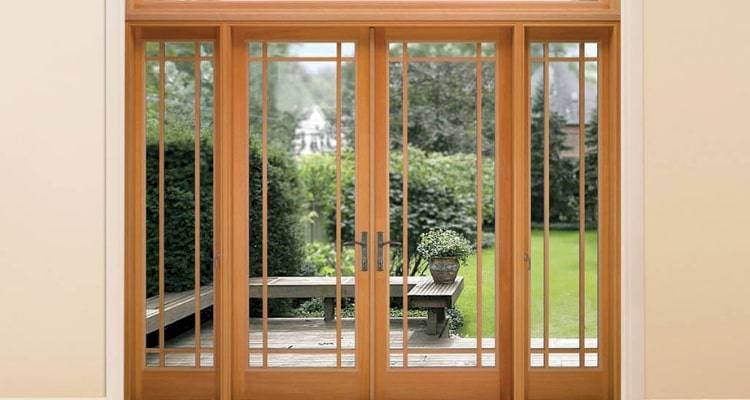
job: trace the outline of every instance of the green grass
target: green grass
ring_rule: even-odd
[[[578,338],[579,322],[578,306],[579,302],[578,280],[579,276],[578,263],[579,243],[577,231],[552,230],[550,234],[550,314],[550,337],[563,338]],[[531,237],[532,254],[531,311],[531,337],[543,337],[543,259],[544,252],[542,231],[533,229]],[[588,231],[586,235],[586,337],[596,337],[597,331],[596,309],[597,301],[597,231]],[[458,301],[457,307],[464,315],[464,325],[461,334],[467,337],[476,337],[477,308],[476,303],[477,282],[476,273],[476,256],[471,256],[458,273],[464,277],[464,289]],[[495,286],[494,248],[489,248],[482,251],[483,309],[483,337],[494,337],[495,319],[494,284]]]

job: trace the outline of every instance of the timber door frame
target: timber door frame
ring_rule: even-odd
[[[144,173],[138,156],[142,150],[134,133],[143,129],[138,119],[141,90],[136,84],[140,73],[138,40],[147,32],[176,32],[159,37],[166,39],[177,37],[195,40],[207,34],[217,42],[216,75],[216,158],[224,172],[216,175],[216,200],[219,219],[231,219],[232,206],[228,157],[232,144],[222,139],[222,132],[230,132],[233,110],[227,105],[232,104],[231,81],[231,47],[232,27],[247,24],[176,22],[181,18],[159,18],[149,15],[154,21],[138,20],[138,13],[131,13],[126,27],[125,180],[125,398],[141,398],[137,394],[150,387],[169,397],[168,388],[184,385],[178,375],[184,372],[198,377],[190,382],[195,393],[212,393],[214,398],[231,399],[232,369],[230,363],[221,362],[232,359],[231,334],[232,324],[231,305],[226,296],[231,296],[232,268],[232,233],[226,226],[215,234],[217,293],[225,300],[217,300],[216,323],[216,366],[214,372],[169,370],[144,373],[139,365],[142,339],[138,329],[141,317],[137,312],[142,309],[138,288],[142,282],[132,267],[143,262],[139,217],[142,218],[142,189],[137,185]],[[608,79],[602,103],[610,103],[601,119],[608,130],[610,158],[601,171],[610,175],[610,186],[606,188],[611,226],[606,230],[611,240],[603,256],[610,260],[611,275],[606,283],[610,289],[608,309],[600,309],[601,313],[609,313],[609,336],[612,340],[607,345],[611,355],[606,380],[599,388],[606,390],[607,398],[619,399],[620,393],[620,195],[620,161],[619,78],[619,15],[614,22],[573,23],[569,22],[524,23],[519,21],[513,24],[512,71],[513,134],[512,145],[514,155],[524,155],[528,148],[527,83],[525,73],[527,69],[526,44],[529,38],[544,30],[550,34],[561,28],[567,32],[606,31],[610,50],[608,67],[603,69],[602,79]],[[513,381],[512,398],[524,398],[528,392],[531,398],[553,398],[548,389],[561,386],[548,385],[550,379],[562,378],[566,371],[548,371],[536,378],[536,372],[528,370],[527,343],[527,278],[521,273],[513,276]],[[511,180],[513,189],[512,252],[514,271],[526,266],[525,255],[528,248],[528,214],[525,169],[517,170],[517,165],[528,165],[522,160],[514,164]],[[473,26],[498,25],[485,22],[465,22],[456,24]],[[368,24],[352,20],[341,24],[367,26],[390,24]],[[424,21],[415,20],[391,25],[424,25]],[[209,374],[216,379],[202,377]]]

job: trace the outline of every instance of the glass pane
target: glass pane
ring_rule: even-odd
[[[598,353],[586,353],[585,355],[584,366],[587,367],[598,367]]]
[[[530,262],[531,266],[530,299],[530,326],[531,348],[544,348],[545,327],[544,322],[544,236],[543,232],[544,216],[544,173],[543,169],[544,161],[544,78],[545,70],[542,62],[532,62],[530,69],[531,91],[530,120],[531,150],[530,180],[531,198],[531,233],[530,241],[531,247]]]
[[[195,92],[195,63],[191,61],[166,61],[165,66],[165,77],[164,100],[165,112],[164,131],[164,282],[166,295],[165,303],[171,303],[179,297],[187,295],[194,297],[196,256],[195,247],[196,222],[195,215],[195,117],[196,113]],[[183,321],[174,320],[165,314],[165,319],[174,323],[166,328],[165,347],[193,347],[195,342],[193,327],[195,315],[191,314]],[[178,354],[167,354],[172,357]]]
[[[549,356],[549,367],[561,367],[574,368],[580,366],[580,355],[577,353],[550,353]]]
[[[249,279],[252,285],[249,289],[250,294],[249,303],[249,336],[250,358],[255,361],[253,351],[261,351],[263,346],[262,329],[262,307],[261,290],[258,285],[262,277],[262,199],[261,195],[262,187],[261,183],[262,159],[262,62],[250,62],[248,68],[248,81],[249,151],[250,155],[249,164],[249,188],[250,194],[249,205]],[[261,357],[259,366],[263,367],[263,361]],[[258,50],[260,54],[260,47],[258,43]]]
[[[449,43],[407,43],[408,55],[411,57],[448,56],[476,56],[476,43],[468,43],[453,42]]]
[[[250,295],[250,367],[354,367],[356,301],[355,296],[354,214],[355,74],[354,62],[341,63],[340,109],[337,104],[337,61],[268,62],[267,89],[267,147],[265,156],[268,172],[267,189],[267,238],[262,235],[262,168],[263,164],[262,133],[263,72],[261,62],[251,62],[249,74],[251,174]],[[269,44],[273,56],[330,56],[323,51],[327,43]],[[271,351],[266,361],[262,358],[263,338],[262,268],[263,240],[267,240],[268,294],[268,347]],[[336,298],[337,264],[341,267],[341,299]],[[273,350],[302,350],[296,353],[278,353]],[[336,353],[339,343],[344,352],[340,357]],[[332,56],[336,57],[336,44],[332,43]],[[339,112],[341,131],[336,130]],[[337,237],[343,245],[336,247]],[[342,336],[335,334],[340,326]]]
[[[214,48],[214,43],[212,42],[202,42],[201,45],[201,56],[213,56]]]
[[[248,52],[249,56],[254,57],[258,57],[262,56],[262,44],[258,42],[250,42],[248,45]]]
[[[146,243],[146,303],[145,308],[146,346],[152,348],[159,348],[159,319],[158,315],[160,302],[159,289],[159,250],[160,246],[159,227],[159,143],[160,121],[160,63],[156,61],[145,61],[146,124]],[[147,354],[147,365],[157,367],[160,361],[159,354]],[[160,44],[156,43],[157,53]]]
[[[530,53],[532,57],[543,57],[544,55],[544,47],[542,43],[531,43],[530,48]]]
[[[496,132],[495,119],[495,93],[496,85],[495,78],[496,70],[494,62],[482,62],[482,69],[482,298],[483,318],[482,327],[483,347],[494,347],[494,343],[496,323],[495,313],[496,307],[495,303],[496,287],[497,283],[496,264],[497,245],[498,241],[495,235],[495,217],[496,213],[495,204],[496,189],[495,184],[496,159],[495,146],[495,136]]]
[[[151,57],[158,57],[160,54],[160,43],[158,42],[146,42],[145,47],[145,52],[146,56]]]
[[[484,56],[494,56],[495,54],[495,43],[489,42],[487,43],[483,43],[481,44],[482,54]]]
[[[337,57],[337,43],[301,43],[268,43],[268,55],[272,57],[278,56],[291,57]]]
[[[201,357],[201,366],[206,367],[213,366],[213,320],[212,308],[208,308],[209,296],[203,294],[213,290],[213,227],[213,195],[214,191],[213,178],[214,116],[214,67],[212,61],[202,61],[200,65],[201,71],[200,138],[200,272],[201,294],[200,341],[202,350]]]
[[[355,53],[355,43],[348,42],[344,42],[341,46],[342,52],[342,57],[354,57]]]
[[[549,139],[548,143],[549,163],[549,205],[548,216],[550,225],[549,238],[549,329],[550,347],[578,347],[579,329],[579,277],[580,273],[579,242],[580,238],[579,229],[579,147],[579,64],[575,62],[550,62],[549,67]]]
[[[389,46],[389,55],[392,57],[399,57],[401,56],[403,51],[403,47],[402,43],[390,43]]]
[[[165,50],[166,56],[170,57],[187,56],[195,56],[195,43],[191,42],[167,42],[165,45]]]
[[[598,303],[599,299],[598,292],[599,275],[598,250],[598,225],[599,219],[598,196],[599,192],[598,169],[598,62],[585,62],[585,110],[586,114],[585,141],[585,205],[586,241],[585,254],[586,264],[585,289],[586,297],[585,324],[586,346],[590,348],[598,346]]]
[[[487,246],[477,245],[477,209],[489,203],[477,203],[477,179],[482,178],[477,169],[477,64],[473,62],[414,62],[408,64],[408,141],[403,134],[403,64],[396,62],[390,65],[390,240],[402,243],[402,248],[390,250],[390,265],[391,349],[402,348],[404,325],[406,319],[409,354],[407,367],[475,367],[478,363],[476,349],[478,342],[478,265],[477,246],[482,250],[482,329],[485,333],[483,346],[494,348],[494,289],[494,223],[489,223],[486,232]],[[483,108],[483,168],[488,168],[482,194],[492,199],[494,154],[494,103],[488,99],[494,96],[494,64],[482,65]],[[451,254],[459,257],[439,264],[437,243],[443,239],[453,244]],[[455,348],[467,349],[467,353],[435,354],[419,353],[424,348],[436,349]],[[439,293],[440,304],[426,302],[421,295],[429,290]],[[403,352],[392,352],[392,367],[404,367]],[[485,217],[492,221],[493,207],[487,207]],[[404,310],[404,291],[408,297],[408,307]],[[403,278],[406,274],[409,283],[403,287]],[[407,177],[403,173],[404,162],[407,168]],[[404,216],[408,229],[404,232]]]
[[[585,43],[585,57],[597,57],[598,55],[598,44],[596,43]]]
[[[580,43],[550,43],[549,46],[550,57],[578,57],[580,50]]]

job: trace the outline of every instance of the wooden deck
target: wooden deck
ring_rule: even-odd
[[[334,321],[326,321],[322,318],[270,318],[269,323],[269,367],[336,367],[336,326]],[[441,336],[426,334],[427,318],[410,318],[408,339],[409,347],[409,366],[424,367],[454,366],[459,367],[476,366],[476,338],[451,337],[447,333]],[[195,360],[194,354],[188,351],[194,347],[194,332],[190,330],[166,342],[166,366],[171,367],[193,367]],[[342,367],[353,367],[355,363],[354,351],[355,347],[354,320],[345,318],[342,322]],[[262,339],[260,319],[251,319],[248,345],[251,350],[249,361],[251,367],[262,367]],[[392,351],[391,360],[392,366],[397,367],[403,365],[402,344],[402,318],[393,318],[391,322],[390,338]],[[201,345],[205,353],[201,357],[202,366],[211,366],[213,362],[211,351],[213,344],[213,327],[210,321],[203,324],[201,330]],[[485,338],[483,342],[484,353],[482,362],[484,366],[494,365],[494,338]],[[158,354],[147,354],[147,366],[158,366],[159,359]],[[440,349],[452,349],[463,353],[433,354]]]

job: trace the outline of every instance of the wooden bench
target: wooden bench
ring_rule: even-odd
[[[446,326],[446,310],[454,306],[463,289],[463,277],[459,277],[450,285],[435,284],[431,277],[408,277],[408,297],[409,307],[428,309],[427,333],[433,335],[441,335]],[[333,320],[335,316],[336,277],[268,277],[268,298],[324,298],[324,318],[328,321]],[[165,326],[194,314],[195,308],[193,290],[177,293],[169,293],[165,295],[164,320]],[[151,333],[159,329],[159,297],[155,296],[146,300],[146,332]],[[342,298],[354,298],[355,290],[355,281],[353,277],[342,277],[341,282]],[[402,289],[403,277],[390,277],[390,297],[399,299],[403,294]],[[211,306],[213,302],[213,286],[206,285],[201,288],[201,310]],[[249,298],[262,298],[262,278],[251,278],[249,284]]]

